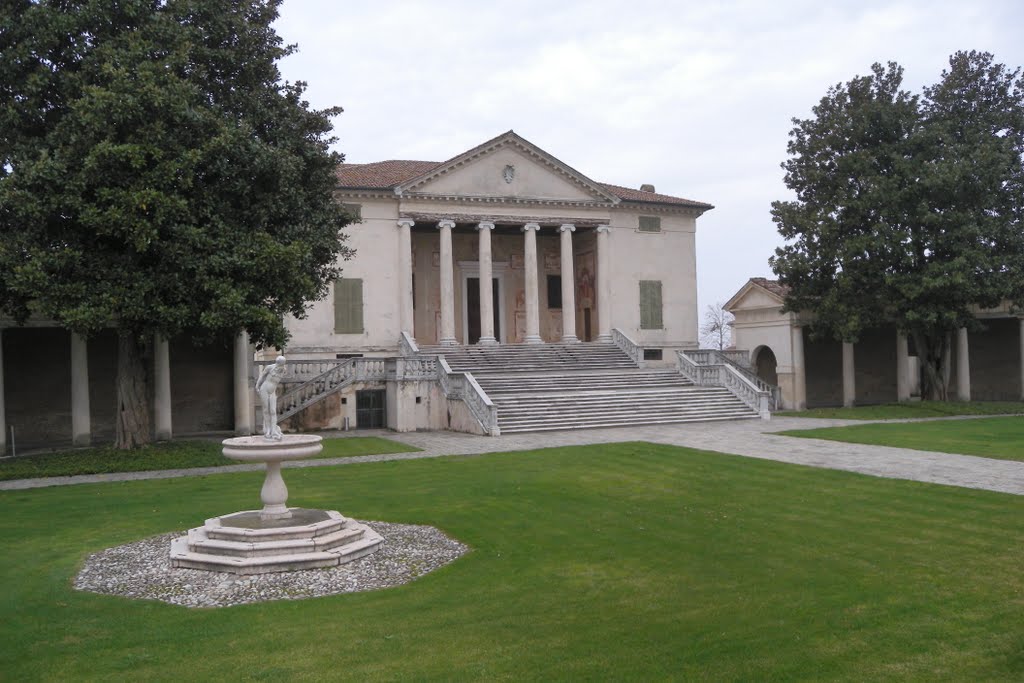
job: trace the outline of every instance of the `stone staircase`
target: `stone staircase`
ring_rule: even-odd
[[[723,387],[697,387],[674,368],[640,369],[617,345],[605,343],[436,347],[420,347],[420,354],[443,355],[453,371],[470,372],[497,408],[498,424],[501,433],[658,424],[755,418],[759,415]]]

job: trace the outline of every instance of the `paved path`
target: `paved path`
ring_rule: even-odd
[[[855,472],[877,476],[944,484],[1024,495],[1024,462],[988,459],[979,457],[779,436],[771,434],[778,431],[865,423],[857,421],[781,417],[768,421],[752,420],[517,434],[494,437],[483,437],[450,432],[376,433],[422,448],[422,452],[331,459],[286,463],[285,467],[312,467],[375,461],[411,459],[449,455],[468,455],[549,447],[630,441],[647,441],[717,451],[745,456]],[[15,480],[0,483],[0,491],[73,484],[184,477],[262,469],[263,465],[237,465],[231,466],[180,470]]]

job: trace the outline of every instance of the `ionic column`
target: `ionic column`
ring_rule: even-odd
[[[847,408],[853,407],[855,403],[856,388],[855,381],[855,373],[854,344],[849,342],[843,342],[842,347],[842,369],[843,391],[843,406]]]
[[[233,356],[233,381],[235,434],[242,436],[253,434],[251,399],[249,381],[251,355],[248,332],[243,330],[236,335]]]
[[[971,396],[968,331],[965,327],[958,330],[957,343],[957,399],[963,401],[971,401]]]
[[[524,238],[524,269],[525,291],[526,321],[526,334],[524,339],[526,343],[534,344],[543,343],[539,333],[539,297],[538,274],[537,245],[537,233],[540,228],[539,223],[528,223],[523,226]]]
[[[599,333],[596,341],[610,342],[612,338],[611,333],[611,306],[609,252],[610,225],[600,225],[596,227],[597,237],[597,276],[596,289]]]
[[[560,246],[561,250],[561,277],[562,299],[562,316],[563,334],[561,339],[562,343],[574,343],[579,341],[575,333],[575,302],[574,269],[572,243],[572,234],[575,230],[574,224],[563,224],[559,229],[561,236]]]
[[[172,438],[172,419],[169,350],[168,341],[163,335],[157,334],[154,339],[154,400],[155,434],[156,440],[168,440]]]
[[[6,454],[6,446],[7,430],[5,410],[5,395],[4,378],[3,355],[3,341],[2,336],[3,330],[0,328],[0,455]]]
[[[91,421],[90,412],[87,343],[85,338],[76,333],[71,333],[71,396],[72,436],[73,444],[77,446],[89,445],[91,441]]]
[[[908,361],[909,357],[907,336],[903,333],[898,331],[896,338],[896,366],[897,398],[898,402],[905,402],[909,400],[910,396],[910,385],[908,373]]]
[[[793,400],[793,409],[798,410],[806,410],[806,379],[803,336],[802,327],[794,325],[791,330],[793,388],[794,393]]]
[[[494,335],[494,322],[491,241],[491,233],[495,226],[493,222],[480,222],[477,227],[479,235],[479,281],[480,303],[480,317],[481,335],[477,343],[485,345],[498,343]]]
[[[454,278],[453,263],[452,230],[455,226],[455,222],[448,219],[439,221],[438,226],[440,233],[440,259],[441,337],[438,342],[443,345],[456,345],[457,341],[454,335]]]
[[[400,331],[408,333],[410,337],[414,336],[414,313],[412,283],[412,273],[413,267],[412,260],[411,231],[414,221],[410,219],[402,219],[397,222],[399,234],[398,282],[399,296],[399,315]]]

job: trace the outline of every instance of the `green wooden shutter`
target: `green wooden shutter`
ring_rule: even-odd
[[[648,232],[661,232],[661,220],[659,216],[639,216],[639,231]]]
[[[335,333],[342,334],[363,333],[363,279],[343,278],[335,281],[334,290]]]
[[[640,301],[641,329],[662,329],[663,325],[662,312],[662,281],[640,281]]]

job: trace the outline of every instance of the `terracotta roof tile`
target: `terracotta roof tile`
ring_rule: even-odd
[[[339,187],[365,189],[388,189],[426,173],[445,162],[418,161],[412,160],[387,160],[385,161],[362,164],[341,164],[337,171]],[[709,204],[663,194],[642,191],[605,183],[597,183],[604,189],[625,201],[690,206],[697,208],[709,209],[714,207]]]
[[[756,277],[749,280],[751,282],[759,286],[780,297],[785,298],[789,291],[789,287],[781,284],[778,280],[769,280],[763,277]]]

